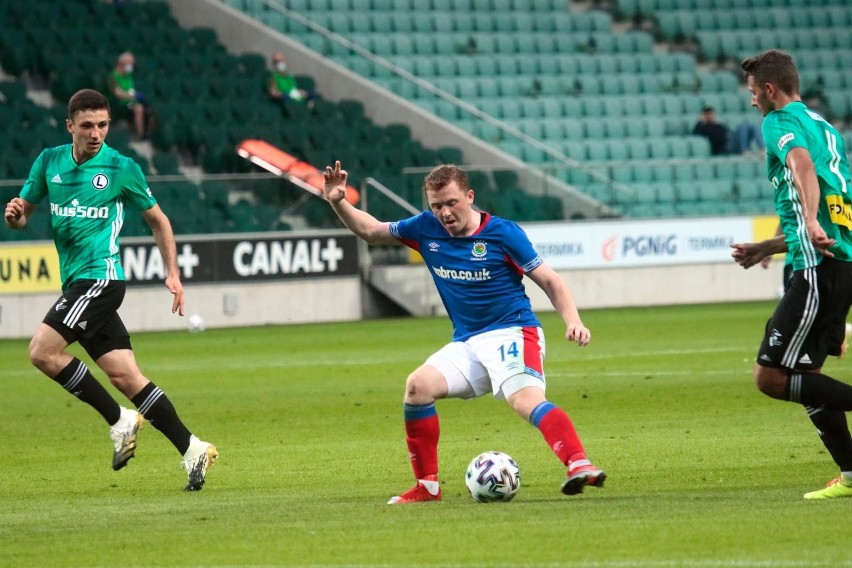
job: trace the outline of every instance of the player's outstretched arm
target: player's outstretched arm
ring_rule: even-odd
[[[348,173],[342,169],[339,161],[335,161],[334,166],[326,166],[324,174],[323,196],[331,205],[335,212],[347,228],[360,238],[371,244],[379,244],[383,245],[400,244],[398,240],[391,235],[388,222],[381,222],[368,213],[355,207],[345,199],[346,191],[346,185]]]
[[[173,300],[172,313],[178,313],[180,317],[184,315],[184,292],[180,278],[179,268],[177,262],[176,245],[173,231],[169,220],[158,205],[155,205],[141,213],[151,229],[156,243],[160,252],[167,270],[165,284],[167,288],[174,296]]]
[[[527,274],[544,292],[548,297],[551,303],[561,316],[566,325],[566,339],[576,343],[582,347],[588,345],[591,339],[591,332],[582,322],[572,294],[569,288],[562,278],[546,263],[543,263]]]
[[[732,249],[731,255],[735,262],[746,269],[752,267],[775,254],[787,251],[787,246],[783,235],[779,235],[766,240],[754,243],[734,243],[730,245]]]
[[[5,211],[5,220],[6,224],[9,228],[17,230],[22,229],[26,226],[28,219],[35,209],[35,205],[19,197],[15,197],[8,202]]]

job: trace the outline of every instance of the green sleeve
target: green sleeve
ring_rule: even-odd
[[[47,186],[44,174],[44,150],[36,159],[32,166],[28,177],[20,193],[21,198],[31,203],[36,204],[40,202],[47,194]]]
[[[128,164],[126,165],[127,177],[123,186],[123,192],[126,199],[131,205],[141,211],[147,210],[157,204],[140,167],[135,161],[128,159]]]
[[[807,148],[806,133],[800,122],[787,114],[775,112],[769,115],[763,121],[762,130],[765,143],[766,151],[776,156],[782,164],[786,164],[786,157],[790,149],[800,147]]]

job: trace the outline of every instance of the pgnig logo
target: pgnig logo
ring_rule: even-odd
[[[677,238],[675,234],[667,235],[642,235],[621,237],[614,235],[606,239],[601,248],[601,257],[609,263],[619,257],[650,257],[673,256],[677,254]]]

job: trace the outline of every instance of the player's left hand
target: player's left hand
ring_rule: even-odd
[[[184,290],[178,276],[171,276],[167,276],[165,283],[166,286],[174,296],[173,300],[172,313],[177,313],[181,316],[184,316],[184,305],[185,299]]]
[[[816,250],[825,256],[830,257],[835,256],[827,249],[835,244],[837,240],[829,238],[817,221],[807,222],[807,228],[810,239]]]
[[[583,347],[589,345],[591,338],[591,331],[581,323],[577,323],[572,323],[568,324],[566,334],[566,339],[577,344],[578,346]]]

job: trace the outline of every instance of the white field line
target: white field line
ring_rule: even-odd
[[[320,360],[313,358],[295,358],[282,355],[278,358],[274,353],[264,358],[248,362],[241,358],[237,361],[229,362],[213,357],[208,359],[202,358],[190,361],[188,358],[177,364],[160,364],[149,356],[139,357],[139,364],[143,371],[170,372],[178,372],[188,370],[226,370],[307,367],[349,367],[373,365],[408,364],[413,368],[421,364],[432,351],[424,351],[422,360],[394,354],[390,348],[380,357],[369,356],[340,359]],[[591,361],[649,357],[684,356],[715,353],[742,353],[743,349],[723,348],[690,350],[682,349],[670,349],[617,353],[603,353],[583,357],[580,363]],[[702,370],[664,371],[654,369],[612,373],[602,372],[591,373],[597,376],[608,376],[677,375],[716,374],[735,373],[740,372],[732,366],[731,370],[714,371]],[[0,379],[5,378],[9,379],[39,376],[39,372],[30,366],[0,368]],[[548,372],[548,359],[545,360],[545,369],[547,376],[575,376],[577,372],[564,373]],[[550,367],[557,363],[571,363],[571,357],[550,362]],[[754,359],[745,359],[745,363],[752,363]],[[93,368],[97,375],[98,370]]]

